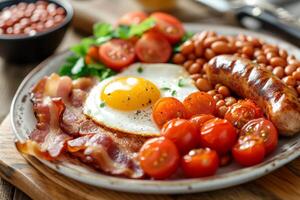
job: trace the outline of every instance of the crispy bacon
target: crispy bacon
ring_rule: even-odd
[[[87,91],[90,87],[93,79],[82,79],[76,82],[71,82],[69,78],[61,77],[53,73],[50,77],[46,77],[39,81],[32,91],[31,98],[37,122],[36,128],[31,134],[29,140],[22,144],[17,142],[18,149],[25,153],[50,160],[54,160],[64,153],[68,153],[73,157],[77,158],[81,161],[89,166],[109,174],[133,178],[139,178],[143,177],[144,173],[140,167],[136,155],[146,138],[113,131],[101,127],[85,116],[82,112],[82,106],[86,97]]]

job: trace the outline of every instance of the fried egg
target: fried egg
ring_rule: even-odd
[[[156,125],[152,118],[152,108],[154,104],[159,98],[166,97],[174,97],[181,101],[192,92],[198,91],[188,73],[182,66],[171,64],[145,64],[137,63],[132,65],[117,75],[104,80],[100,82],[92,88],[87,98],[83,107],[83,113],[89,117],[97,123],[110,129],[126,133],[147,136],[158,136],[160,131]]]

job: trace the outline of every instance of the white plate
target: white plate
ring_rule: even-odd
[[[217,174],[213,176],[204,178],[160,181],[146,180],[135,180],[110,176],[101,173],[85,167],[72,164],[71,162],[66,161],[58,163],[54,163],[43,160],[39,160],[44,164],[63,175],[84,183],[99,187],[122,191],[138,193],[169,194],[190,193],[207,191],[224,188],[244,183],[262,176],[269,173],[296,158],[300,155],[300,135],[290,138],[281,138],[277,150],[271,155],[267,157],[263,163],[252,167],[245,168],[241,168],[234,163],[226,167],[220,168]],[[24,80],[18,89],[11,106],[11,122],[15,133],[18,140],[23,141],[26,139],[35,126],[36,121],[32,111],[32,105],[28,93],[33,85],[44,76],[58,71],[58,69],[70,52],[65,52],[54,56],[42,63],[29,74]],[[300,52],[298,48],[288,43],[270,36],[256,33],[242,29],[225,26],[197,25],[193,24],[185,25],[188,31],[199,32],[202,30],[213,30],[219,33],[231,35],[241,33],[254,36],[261,38],[270,43],[278,45],[286,50],[290,53],[300,57]]]

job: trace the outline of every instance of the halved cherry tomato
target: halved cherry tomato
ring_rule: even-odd
[[[249,100],[241,100],[231,106],[230,107],[226,113],[224,117],[226,119],[230,122],[236,127],[240,129],[241,128],[249,121],[263,116],[263,114],[261,110],[253,101]]]
[[[191,149],[193,149],[197,147],[199,142],[199,135],[196,128],[193,123],[187,120],[183,119],[175,119],[168,121],[163,127],[161,133],[161,135],[173,141],[176,146],[181,153],[184,154],[188,153]]]
[[[152,177],[156,179],[163,179],[167,178],[173,174],[177,169],[179,165],[179,161],[180,156],[176,146],[172,141],[164,137],[157,138],[152,138],[145,142],[141,149],[139,153],[140,162],[141,166],[145,173]]]
[[[231,123],[224,119],[215,118],[208,121],[204,123],[201,129],[200,142],[203,147],[208,147],[218,152],[218,154],[223,155],[227,153],[233,147],[237,140],[238,135],[235,129]]]
[[[262,162],[265,156],[266,152],[262,139],[258,137],[253,137],[249,136],[244,140],[239,140],[239,142],[234,146],[232,150],[232,154],[236,162],[243,166],[251,166],[259,163]]]
[[[195,126],[196,126],[198,132],[200,132],[202,127],[205,122],[211,119],[215,118],[215,116],[208,114],[199,114],[201,115],[196,115],[191,118],[190,120],[194,125]]]
[[[191,150],[188,154],[183,157],[181,164],[185,176],[193,178],[201,177],[210,176],[215,174],[218,168],[219,164],[219,159],[217,154],[216,151],[207,148],[203,149],[199,149]]]
[[[156,12],[152,14],[149,16],[155,19],[157,24],[155,28],[165,36],[169,41],[169,42],[173,44],[179,42],[183,36],[184,34],[184,29],[182,23],[176,18],[175,17],[165,13],[160,12]]]
[[[96,46],[91,46],[88,50],[87,55],[89,56],[95,61],[99,60],[99,48]]]
[[[118,21],[118,24],[121,25],[127,25],[138,24],[140,23],[147,18],[147,14],[143,12],[139,11],[133,11],[135,12],[131,12],[127,13],[121,17]]]
[[[161,34],[151,31],[146,33],[137,41],[135,48],[136,53],[140,61],[148,63],[164,63],[168,61],[171,55],[172,50],[170,44]]]
[[[162,127],[166,122],[172,119],[179,118],[187,118],[187,112],[185,108],[181,102],[175,98],[171,97],[163,97],[156,102],[153,107],[152,114],[153,119],[158,126],[158,127]]]
[[[128,41],[120,39],[113,39],[109,41],[100,46],[99,51],[99,57],[102,62],[110,68],[111,68],[118,71],[129,65],[134,62],[135,58],[135,54],[134,47],[132,43]]]
[[[187,110],[190,116],[193,116],[199,114],[214,114],[216,111],[216,103],[212,96],[204,92],[202,92],[198,91],[200,92],[195,92],[189,95],[184,99],[183,104]]]
[[[241,130],[240,135],[240,137],[243,137],[251,135],[258,136],[262,138],[266,149],[266,153],[268,154],[275,150],[276,147],[278,142],[278,133],[275,127],[272,122],[268,120],[263,118],[258,118],[260,119],[255,119],[250,121],[246,124],[245,124]]]

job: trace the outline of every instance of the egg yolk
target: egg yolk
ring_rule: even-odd
[[[122,77],[115,79],[110,82],[106,85],[104,87],[101,93],[101,98],[105,103],[107,105],[115,109],[128,111],[129,110],[137,110],[148,106],[156,102],[160,97],[160,92],[158,88],[154,84],[148,80],[142,78],[134,77]]]

